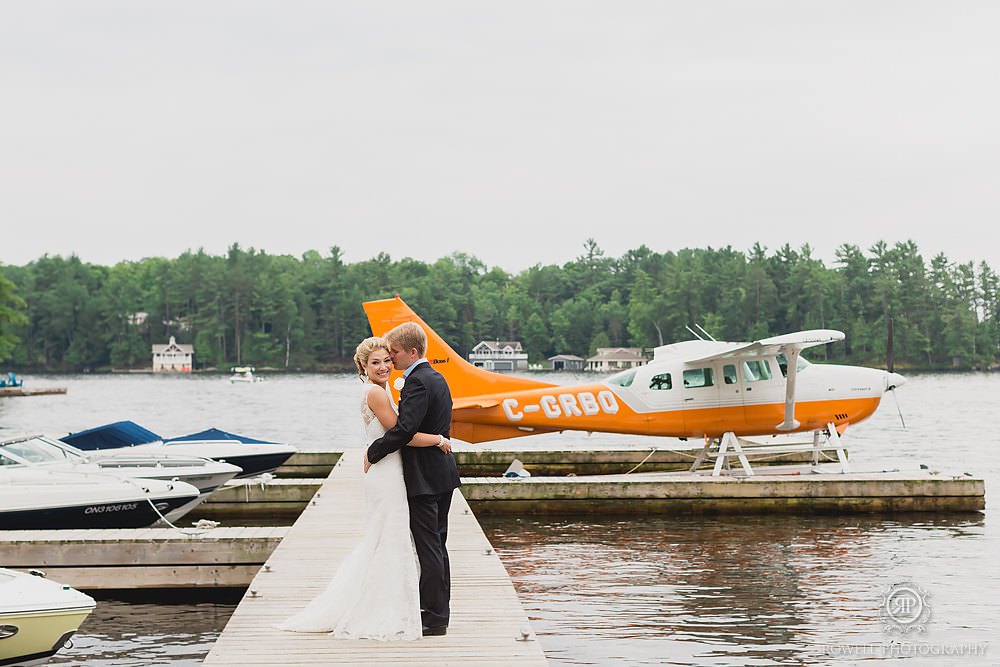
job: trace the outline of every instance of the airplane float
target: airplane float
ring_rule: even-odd
[[[833,330],[808,330],[745,343],[697,339],[657,347],[649,364],[624,370],[601,381],[569,387],[487,371],[466,361],[397,296],[393,298],[363,303],[373,334],[381,335],[404,321],[418,322],[428,336],[427,360],[448,380],[453,400],[451,437],[473,443],[569,430],[704,439],[706,444],[692,471],[711,453],[716,457],[714,474],[718,476],[727,456],[737,456],[747,475],[754,474],[745,456],[741,436],[761,436],[812,432],[815,464],[823,437],[831,449],[835,449],[844,473],[849,467],[840,437],[846,428],[874,414],[884,394],[906,382],[898,373],[863,367],[810,363],[799,354],[805,349],[844,339],[844,333]],[[397,370],[390,384],[397,399],[403,376]]]

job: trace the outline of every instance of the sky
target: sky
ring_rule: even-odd
[[[101,265],[150,256],[176,256],[188,248],[222,254],[231,243],[293,255],[339,246],[350,263],[384,252],[429,261],[460,251],[510,271],[572,260],[591,237],[612,257],[644,244],[659,252],[689,247],[812,245],[815,255],[830,261],[838,245],[915,240],[927,259],[941,251],[955,261],[984,260],[1000,269],[1000,39],[1000,4],[989,2],[857,1],[528,1],[140,2],[13,0],[0,3],[0,263],[21,265],[44,254],[71,254]]]

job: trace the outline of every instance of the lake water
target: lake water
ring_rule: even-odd
[[[880,665],[1000,665],[1000,647],[994,640],[1000,627],[1000,534],[990,508],[983,515],[798,516],[627,518],[589,519],[485,518],[484,527],[506,565],[552,665],[775,665],[876,663]],[[274,375],[257,385],[231,385],[221,377],[87,376],[28,377],[29,385],[67,385],[68,395],[0,400],[0,435],[39,431],[61,433],[128,418],[166,436],[212,427],[289,442],[303,449],[327,449],[359,444],[361,433],[356,409],[360,384],[349,375]],[[908,428],[903,431],[891,395],[872,419],[847,432],[854,470],[917,470],[922,463],[945,474],[969,472],[987,479],[987,505],[992,508],[1000,480],[999,439],[988,420],[1000,402],[1000,374],[929,374],[912,376],[897,394]],[[197,665],[231,614],[232,601],[154,604],[103,599],[74,642],[52,665]],[[887,633],[879,616],[881,597],[892,583],[911,581],[924,596],[929,614],[924,634]],[[677,445],[673,440],[608,435],[554,434],[498,443],[497,447],[651,447]],[[545,378],[568,385],[582,377],[558,373]],[[971,656],[939,655],[970,650]]]

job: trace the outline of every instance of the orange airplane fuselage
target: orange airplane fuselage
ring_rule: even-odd
[[[448,381],[453,398],[452,437],[472,443],[567,430],[697,438],[717,438],[730,431],[738,435],[768,435],[790,431],[776,429],[785,412],[785,367],[780,356],[774,354],[691,362],[730,348],[735,344],[710,341],[690,341],[660,348],[650,364],[621,372],[601,382],[564,386],[486,371],[467,362],[398,298],[364,303],[373,332],[379,336],[403,321],[417,321],[428,335],[427,359]],[[821,429],[832,423],[840,430],[869,417],[876,410],[887,387],[903,383],[899,376],[871,368],[810,364],[799,357],[797,369],[795,416],[797,433]],[[399,382],[390,381],[398,396]]]

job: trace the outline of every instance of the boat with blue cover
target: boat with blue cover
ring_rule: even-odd
[[[179,480],[193,485],[200,491],[199,502],[204,501],[209,494],[243,471],[238,466],[199,457],[157,453],[138,453],[126,448],[106,450],[90,455],[60,440],[42,435],[26,435],[18,437],[0,439],[0,466],[25,466],[72,472],[97,473],[132,479],[156,479],[164,481]],[[185,511],[190,511],[195,505],[185,506]],[[169,519],[174,522],[180,514]]]
[[[126,448],[133,453],[158,453],[202,457],[224,462],[240,467],[242,471],[236,478],[247,478],[274,471],[296,452],[296,448],[286,444],[237,434],[214,428],[171,438],[165,438],[131,421],[121,421],[70,434],[60,439],[64,442],[89,453],[104,452]]]

